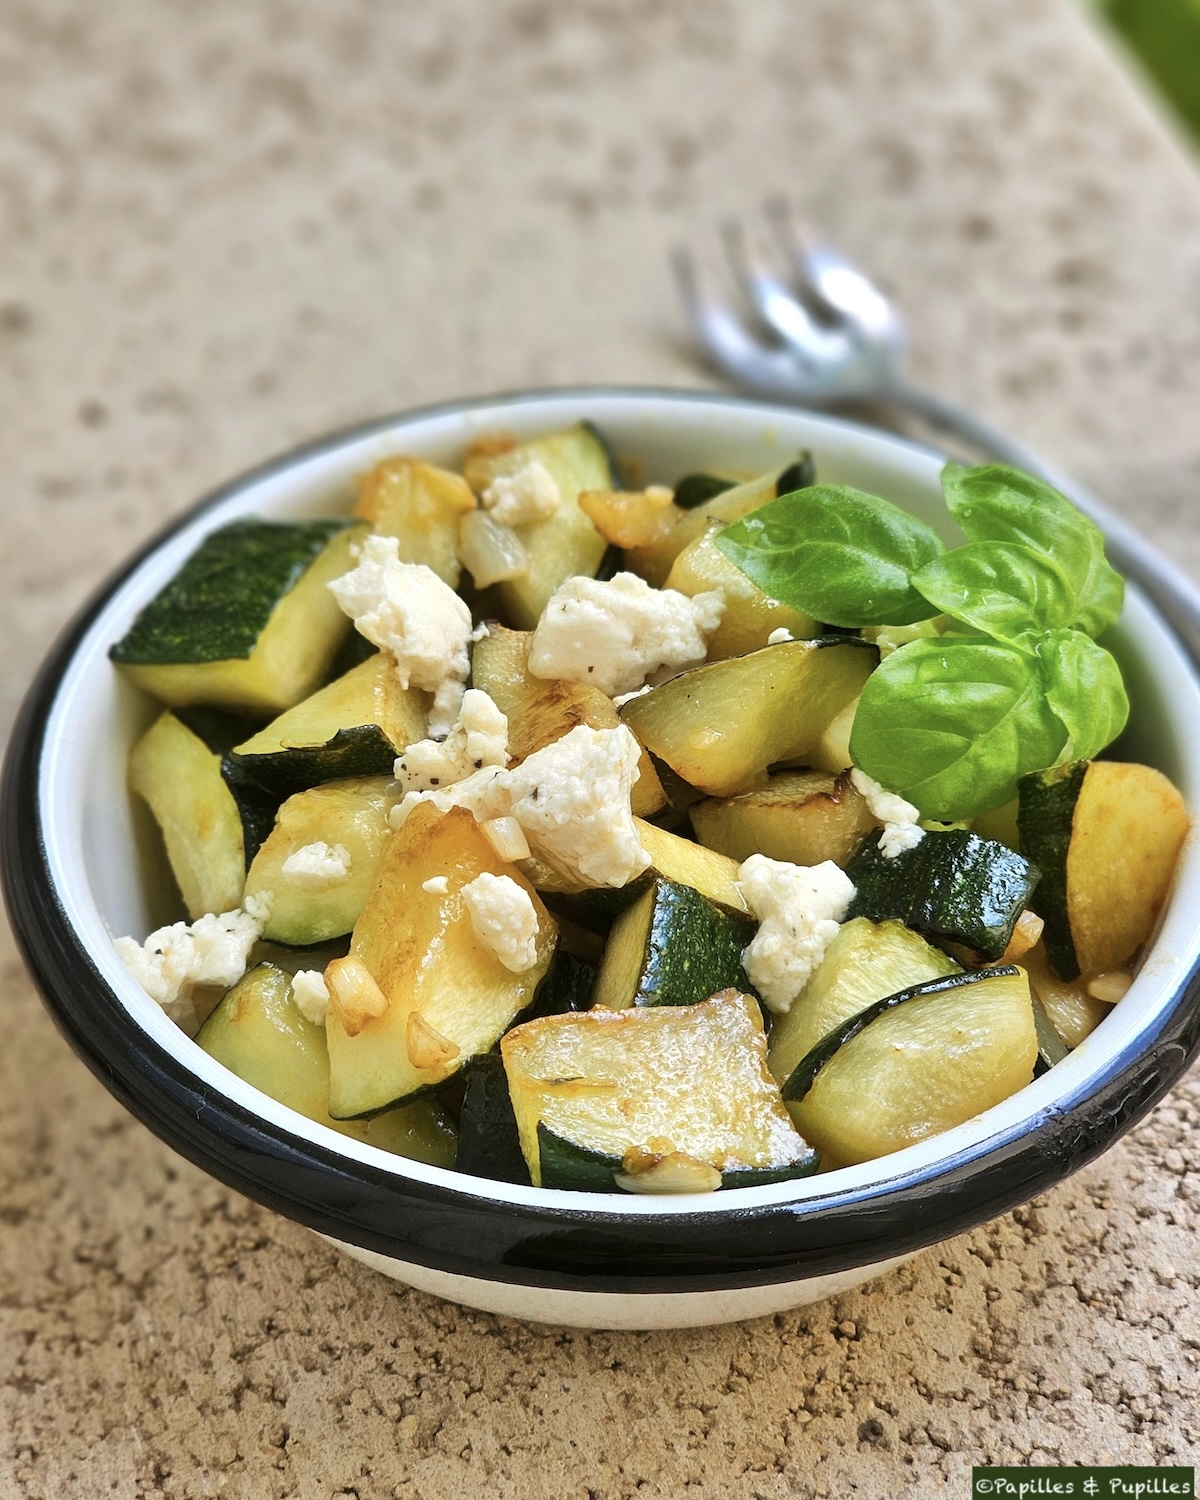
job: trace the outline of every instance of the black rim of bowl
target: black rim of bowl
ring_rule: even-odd
[[[141,1029],[108,986],[67,918],[50,871],[40,818],[39,771],[49,718],[64,675],[94,619],[142,561],[197,515],[309,457],[403,423],[484,407],[611,397],[721,402],[769,412],[770,405],[721,393],[599,387],[505,394],[431,406],[344,429],[280,456],[221,487],[162,530],[96,594],[60,637],[25,697],[5,761],[0,812],[0,877],[17,941],[52,1016],[76,1052],[114,1096],[168,1145],[229,1187],[324,1235],[402,1262],[475,1279],[582,1292],[649,1294],[716,1291],[792,1282],[852,1270],[910,1254],[1007,1211],[1089,1162],[1141,1118],[1183,1073],[1200,1047],[1200,964],[1190,972],[1151,1036],[1112,1057],[1103,1072],[1041,1112],[1032,1125],[1015,1126],[956,1154],[863,1188],[837,1189],[800,1201],[741,1207],[734,1191],[728,1209],[632,1216],[611,1211],[523,1205],[477,1196],[468,1189],[416,1181],[326,1148],[250,1112],[213,1089]]]

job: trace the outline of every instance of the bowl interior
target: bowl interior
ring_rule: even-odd
[[[116,956],[111,937],[129,932],[139,937],[174,917],[172,887],[146,814],[132,805],[124,783],[127,750],[158,709],[119,678],[105,655],[139,610],[172,575],[208,532],[240,516],[316,516],[346,511],[355,475],[382,457],[402,452],[457,466],[472,439],[498,429],[529,437],[584,418],[598,422],[620,455],[641,459],[647,482],[671,482],[698,468],[750,475],[787,462],[801,448],[813,449],[822,481],[853,484],[909,508],[951,540],[956,533],[941,499],[938,456],[912,444],[841,421],[718,397],[599,391],[500,399],[397,418],[321,442],[238,480],[183,523],[126,576],[91,625],[64,676],[48,729],[39,790],[49,864],[65,911],[133,1023],[181,1060],[211,1088],[300,1137],[404,1176],[518,1204],[557,1200],[577,1213],[597,1210],[597,1195],[537,1190],[461,1176],[355,1143],[271,1101],[208,1057],[144,995]],[[1184,848],[1173,898],[1133,988],[1090,1037],[1065,1060],[1018,1094],[960,1127],[878,1161],[797,1182],[734,1191],[743,1206],[789,1201],[806,1202],[865,1189],[914,1172],[937,1172],[964,1154],[1017,1137],[1115,1070],[1149,1037],[1199,956],[1200,862],[1194,834]],[[1108,642],[1121,659],[1134,708],[1120,756],[1151,762],[1173,778],[1193,808],[1200,788],[1200,689],[1188,658],[1135,588],[1130,589],[1125,615]],[[680,1200],[603,1194],[603,1210],[636,1216],[732,1208],[730,1193]]]

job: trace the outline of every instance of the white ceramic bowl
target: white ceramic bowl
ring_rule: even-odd
[[[499,429],[529,437],[587,418],[597,422],[620,453],[643,459],[647,480],[670,482],[692,469],[760,472],[812,448],[822,481],[845,482],[885,495],[950,535],[935,453],[851,423],[719,396],[605,389],[516,395],[407,413],[322,440],[258,469],[210,496],[130,563],[66,633],[29,694],[4,772],[3,874],[13,924],[51,1011],[74,1046],[112,1092],[167,1142],[220,1179],[343,1246],[349,1253],[415,1286],[470,1305],[544,1322],[639,1328],[713,1323],[764,1314],[832,1294],[873,1276],[922,1248],[1009,1209],[1091,1159],[1138,1119],[1181,1073],[1199,1045],[1200,859],[1190,838],[1160,931],[1129,994],[1080,1047],[1018,1094],[955,1129],[877,1161],[804,1180],[680,1200],[549,1191],[473,1178],[390,1155],[332,1132],[265,1097],[199,1050],[139,989],[114,952],[112,935],[147,932],[165,917],[147,898],[136,853],[135,818],[125,787],[126,750],[156,709],[116,675],[107,649],[210,531],[240,516],[319,516],[347,508],[354,474],[399,451],[455,466],[474,437]],[[1121,753],[1156,764],[1178,783],[1193,808],[1200,792],[1200,692],[1194,663],[1134,582],[1112,643],[1125,669],[1135,710]]]

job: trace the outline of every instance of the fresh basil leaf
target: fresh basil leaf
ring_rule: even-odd
[[[829,624],[844,627],[911,624],[936,612],[910,584],[910,574],[943,553],[942,543],[931,529],[888,502],[849,487],[819,485],[778,498],[716,534],[715,545],[769,597]]]
[[[1129,703],[1119,667],[1112,655],[1079,630],[1062,630],[1049,633],[1039,644],[1038,652],[1047,703],[1066,728],[1068,739],[1063,753],[1073,761],[1093,758],[1119,735],[1128,720]]]
[[[1051,559],[1069,579],[1076,595],[1075,617],[1064,623],[1075,625],[1095,636],[1118,618],[1123,602],[1123,581],[1105,560],[1103,533],[1058,490],[1019,470],[998,464],[967,469],[951,463],[944,466],[941,483],[948,508],[971,542],[1002,542],[1024,546]]]
[[[1008,645],[980,638],[919,639],[889,655],[867,681],[855,716],[850,743],[852,762],[883,785],[913,802],[925,817],[951,821],[980,814],[1012,798],[1019,776],[1054,764],[1065,742],[1066,730],[1047,703],[1036,658]]]
[[[1010,644],[1020,644],[1031,635],[1038,636],[1047,628],[1069,627],[1075,615],[1076,595],[1069,579],[1052,560],[1026,546],[1000,542],[973,542],[942,555],[913,575],[912,585],[943,613]]]

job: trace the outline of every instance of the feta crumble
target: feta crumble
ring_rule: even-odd
[[[449,889],[449,881],[447,876],[439,875],[428,879],[422,883],[422,888],[425,892],[441,896],[447,894]]]
[[[292,998],[302,1015],[314,1025],[324,1026],[331,997],[322,971],[300,970],[292,976]]]
[[[434,738],[448,733],[458,711],[469,672],[468,644],[474,627],[466,603],[426,565],[400,562],[397,541],[394,537],[368,535],[362,544],[357,567],[328,584],[332,594],[362,635],[393,657],[402,687],[414,686],[434,694],[429,727]]]
[[[498,475],[483,491],[480,498],[484,509],[500,524],[511,527],[526,525],[542,520],[555,513],[561,503],[561,493],[553,476],[540,462],[532,460],[512,474]]]
[[[331,845],[323,841],[316,841],[297,848],[281,865],[281,875],[292,884],[306,890],[317,890],[339,884],[349,876],[352,862],[350,851],[340,844]]]
[[[486,766],[453,785],[408,793],[389,815],[393,829],[402,827],[414,805],[428,800],[443,814],[455,807],[466,807],[481,824],[497,819],[514,818],[536,854],[566,877],[601,886],[622,887],[649,865],[650,857],[642,847],[630,806],[630,794],[639,774],[640,745],[627,727],[596,729],[582,725],[534,753],[512,770]]]
[[[536,911],[528,892],[509,876],[484,872],[464,886],[461,893],[475,937],[507,968],[514,973],[525,973],[538,962],[537,948],[538,922]]]
[[[193,1030],[198,1020],[193,999],[196,989],[209,986],[227,989],[244,976],[249,952],[259,937],[266,918],[266,907],[252,905],[250,910],[236,909],[220,915],[205,914],[190,925],[182,921],[157,929],[141,944],[129,936],[117,937],[114,944],[121,959],[147,995],[186,1030]]]
[[[707,636],[715,631],[725,610],[725,595],[718,589],[690,597],[671,589],[655,589],[633,573],[621,572],[606,582],[584,577],[569,578],[551,597],[534,632],[527,666],[532,676],[592,682],[612,698],[639,688],[652,673],[661,668],[678,669],[704,661]]]
[[[779,627],[771,632],[767,638],[767,645],[780,644],[794,640],[794,635],[785,627]]]
[[[481,689],[467,689],[464,694],[456,722],[445,740],[426,739],[408,746],[394,764],[394,778],[406,792],[449,786],[486,767],[504,767],[508,759],[507,744],[508,720],[489,695]]]
[[[923,839],[925,830],[919,826],[920,810],[897,794],[886,791],[878,782],[857,768],[853,768],[851,774],[852,783],[866,801],[871,812],[884,826],[879,842],[879,851],[889,859],[915,847]]]
[[[854,886],[842,870],[831,861],[808,867],[777,861],[756,853],[739,866],[738,883],[747,905],[761,926],[741,957],[747,976],[773,1014],[785,1014],[803,989],[836,934],[854,895]]]

